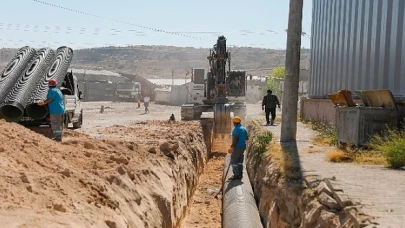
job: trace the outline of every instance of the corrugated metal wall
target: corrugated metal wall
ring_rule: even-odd
[[[312,36],[311,41],[311,70],[309,92],[309,98],[324,98],[329,94],[342,89],[356,90],[377,89],[389,89],[397,96],[405,96],[405,90],[405,0],[313,0]]]

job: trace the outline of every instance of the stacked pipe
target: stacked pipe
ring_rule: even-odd
[[[243,173],[243,179],[231,180],[229,178],[233,175],[232,170],[232,165],[227,173],[227,170],[230,163],[230,155],[227,155],[225,162],[224,173],[224,178],[225,182],[223,188],[222,213],[222,228],[259,228],[263,227],[261,222],[259,213],[254,196],[253,190],[250,184],[249,178],[246,171],[245,167]]]
[[[52,79],[57,80],[57,87],[59,88],[63,82],[73,57],[73,50],[68,47],[64,46],[60,47],[56,50],[56,57],[51,65],[49,70],[40,81],[34,93],[31,98],[29,103],[26,107],[26,112],[27,116],[33,119],[41,119],[45,118],[48,113],[48,109],[47,106],[40,106],[36,103],[41,100],[45,100],[47,95],[48,89],[48,82]]]
[[[36,50],[28,46],[25,46],[19,50],[15,56],[7,66],[1,74],[0,79],[0,102],[3,106],[3,102],[8,93],[17,81],[26,68],[27,65],[32,59],[36,53]]]
[[[9,121],[18,121],[22,118],[24,114],[24,110],[32,94],[40,81],[49,68],[51,63],[54,59],[55,53],[52,49],[44,48],[39,50],[35,56],[21,76],[8,93],[4,101],[4,104],[0,107],[0,111],[5,119]]]

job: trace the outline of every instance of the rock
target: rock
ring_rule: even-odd
[[[319,195],[323,193],[325,193],[330,196],[333,197],[333,193],[326,183],[324,182],[320,182],[320,183],[315,190],[317,193]]]
[[[61,174],[67,177],[70,177],[71,175],[71,171],[68,169],[64,169],[63,171],[59,172]]]
[[[338,186],[340,186],[335,180],[335,178],[331,178],[333,179],[325,179],[324,181],[331,191],[343,191],[343,189]]]
[[[21,173],[20,179],[21,177],[22,182],[27,183],[31,183],[30,179],[28,177],[25,173]]]
[[[352,206],[353,204],[353,203],[346,194],[345,194],[341,192],[334,192],[333,197],[340,206],[340,207],[344,208],[348,206]]]
[[[0,152],[5,152],[6,151],[5,148],[1,147],[0,148]]]
[[[116,223],[112,221],[106,220],[105,222],[109,228],[117,228],[117,224]]]
[[[306,177],[305,175],[304,180],[306,184],[309,188],[313,188],[319,185],[320,181],[317,176],[311,175],[307,176]]]
[[[303,227],[314,227],[314,225],[318,219],[322,210],[326,209],[323,205],[318,202],[314,200],[308,205],[307,210],[304,214]]]
[[[54,210],[62,212],[66,212],[67,211],[65,207],[61,204],[54,204],[53,207]]]
[[[156,147],[152,147],[150,148],[149,148],[148,152],[155,154],[157,153],[157,151]]]
[[[125,164],[125,165],[129,164],[129,160],[127,158],[121,157],[116,157],[112,156],[111,155],[110,160],[114,161],[118,164]]]
[[[31,185],[30,185],[26,187],[27,191],[32,192],[33,192],[33,189]]]
[[[333,213],[323,210],[321,213],[317,223],[315,227],[335,228],[340,228],[341,226],[339,218],[339,216]]]
[[[318,200],[321,204],[331,209],[335,209],[337,210],[341,209],[340,205],[331,197],[325,193],[324,192],[319,195]]]
[[[88,142],[84,142],[84,148],[87,149],[95,149],[95,148],[94,144]]]
[[[126,171],[124,167],[123,166],[119,166],[117,169],[118,173],[121,175],[125,175],[126,173]]]
[[[170,149],[170,144],[166,141],[167,142],[163,142],[162,145],[161,143],[159,147],[161,151],[169,152],[171,148]]]
[[[357,228],[361,227],[360,224],[359,219],[357,217],[357,212],[356,208],[350,207],[346,208],[344,210],[346,214],[350,219],[350,220],[354,225],[355,228]]]
[[[87,157],[91,157],[91,153],[87,151],[86,151],[84,155]]]

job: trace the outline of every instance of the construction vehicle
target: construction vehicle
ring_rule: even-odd
[[[118,82],[117,85],[116,90],[116,94],[117,100],[122,101],[136,101],[137,96],[141,93],[141,84],[138,82]]]
[[[245,119],[246,115],[246,104],[245,100],[246,88],[246,71],[231,71],[231,56],[230,52],[226,50],[226,37],[220,36],[216,43],[210,51],[210,55],[206,58],[209,60],[209,71],[204,79],[204,69],[194,69],[193,80],[189,85],[189,102],[181,106],[181,116],[182,120],[196,120],[200,119],[203,112],[213,112],[214,121],[213,132],[215,138],[221,135],[229,134],[231,129],[231,113]]]
[[[72,72],[68,72],[65,77],[63,82],[60,87],[60,89],[63,95],[64,104],[65,108],[65,112],[63,116],[63,124],[65,128],[69,128],[70,123],[74,129],[81,128],[83,123],[83,110],[81,104],[82,96],[82,92],[79,90],[77,77],[75,77]],[[50,126],[50,118],[49,113],[45,107],[36,105],[37,104],[32,104],[27,107],[26,113],[31,114],[29,115],[25,114],[18,123],[25,126],[30,128],[37,127],[45,127]]]

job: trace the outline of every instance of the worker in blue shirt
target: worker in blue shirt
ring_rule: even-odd
[[[241,118],[237,116],[235,116],[232,120],[232,121],[234,125],[234,129],[232,133],[232,143],[231,147],[228,151],[228,153],[231,153],[231,158],[230,165],[232,166],[233,174],[234,174],[232,178],[230,179],[241,179],[242,177],[243,170],[244,154],[246,147],[246,142],[248,139],[248,132],[246,128],[242,126],[241,122]]]
[[[46,101],[40,101],[39,100],[38,105],[42,106],[44,105],[48,105],[49,112],[50,116],[51,126],[54,136],[54,140],[60,142],[62,141],[63,125],[63,116],[65,112],[64,102],[63,100],[63,96],[60,90],[56,87],[57,85],[57,81],[52,79],[48,81],[49,88]]]

